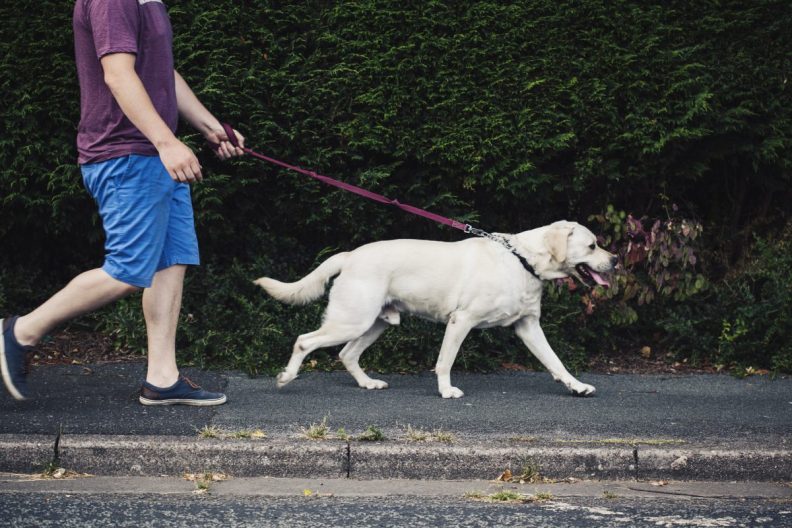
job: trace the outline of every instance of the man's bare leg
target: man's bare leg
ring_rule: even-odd
[[[141,289],[123,282],[112,277],[99,267],[76,276],[72,281],[37,308],[28,314],[18,318],[15,328],[15,335],[18,342],[22,345],[35,345],[49,332],[57,326],[76,317],[93,311]]]
[[[144,290],[143,297],[143,310],[146,322],[148,341],[148,365],[146,381],[155,387],[168,388],[177,381],[179,372],[176,363],[176,355],[175,344],[177,327],[181,306],[183,283],[186,267],[182,265],[175,265],[157,272],[154,276],[151,287]]]

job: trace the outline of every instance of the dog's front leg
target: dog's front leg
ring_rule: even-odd
[[[459,349],[463,341],[473,326],[464,314],[457,312],[452,314],[447,325],[435,370],[437,376],[439,392],[443,398],[461,398],[464,394],[461,390],[451,385],[450,376],[451,369],[457,355]]]
[[[535,356],[547,369],[556,381],[561,381],[574,395],[585,396],[592,395],[595,391],[595,387],[582,383],[569,373],[550,346],[541,328],[537,317],[528,316],[515,323],[515,332]]]

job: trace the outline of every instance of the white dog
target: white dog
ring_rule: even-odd
[[[277,386],[281,387],[296,378],[301,364],[307,355],[318,348],[346,344],[340,354],[342,362],[361,387],[369,389],[387,389],[387,383],[369,377],[359,366],[359,357],[381,334],[389,324],[399,324],[402,311],[447,324],[435,370],[442,398],[460,398],[464,392],[451,385],[450,372],[461,344],[471,329],[514,325],[516,333],[556,380],[564,384],[573,394],[585,396],[595,393],[595,387],[579,381],[569,373],[547,342],[539,323],[543,281],[573,276],[581,281],[609,286],[600,274],[613,271],[618,258],[596,245],[596,236],[580,224],[562,221],[517,234],[494,234],[491,239],[472,238],[453,243],[405,239],[375,242],[331,257],[302,279],[293,283],[284,283],[265,277],[254,281],[276,299],[291,304],[305,304],[322,296],[329,280],[337,275],[329,294],[329,301],[322,325],[318,330],[298,336],[288,366],[277,376]]]

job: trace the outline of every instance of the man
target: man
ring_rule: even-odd
[[[106,237],[104,266],[80,274],[47,301],[27,315],[1,320],[0,365],[5,386],[15,399],[28,398],[26,359],[39,340],[59,324],[141,290],[148,341],[148,366],[139,401],[146,405],[186,404],[191,405],[217,405],[226,402],[225,394],[207,392],[179,374],[175,357],[175,339],[186,266],[199,264],[189,184],[201,180],[201,166],[192,151],[174,136],[179,115],[218,147],[217,153],[223,160],[243,153],[232,146],[218,121],[199,101],[181,76],[174,70],[171,27],[166,8],[161,0],[77,0],[74,10],[75,53],[81,94],[81,118],[77,137],[78,159],[86,186],[98,204]],[[241,144],[244,138],[235,132]]]

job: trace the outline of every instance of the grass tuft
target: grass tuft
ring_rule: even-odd
[[[316,424],[317,423],[312,424],[307,428],[303,428],[302,431],[303,435],[309,439],[314,440],[324,440],[328,438],[329,428],[327,424],[327,417],[325,416],[320,423]]]
[[[357,437],[357,440],[362,441],[372,441],[370,442],[384,441],[385,437],[382,431],[374,425],[369,425],[366,430]]]

